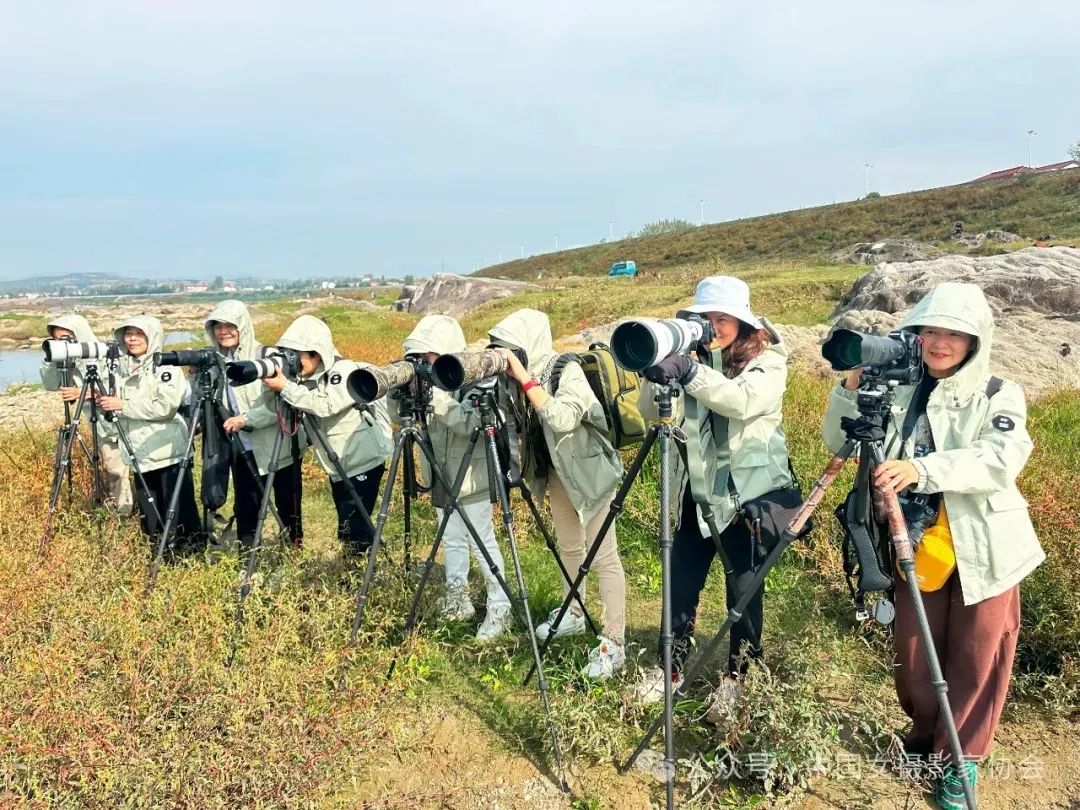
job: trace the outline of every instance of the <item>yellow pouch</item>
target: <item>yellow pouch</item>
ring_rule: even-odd
[[[944,499],[942,499],[938,517],[935,523],[926,530],[914,554],[916,581],[921,591],[930,592],[938,590],[946,583],[956,567],[956,558]],[[906,580],[902,571],[898,568],[900,576]]]

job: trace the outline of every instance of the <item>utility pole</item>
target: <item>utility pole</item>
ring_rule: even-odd
[[[705,200],[701,199],[699,202],[700,209],[699,214],[699,227],[704,225],[704,208]]]
[[[1027,131],[1028,137],[1028,162],[1027,164],[1029,168],[1034,168],[1033,165],[1032,151],[1033,137],[1038,134],[1034,129],[1030,129]]]
[[[873,164],[865,163],[865,196],[869,195],[871,187],[871,171],[873,168]]]
[[[609,220],[609,242],[614,240],[613,239],[613,222]]]

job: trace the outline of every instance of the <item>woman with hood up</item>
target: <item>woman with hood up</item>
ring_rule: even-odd
[[[786,385],[788,351],[772,325],[752,314],[748,284],[732,276],[711,276],[698,283],[693,304],[678,314],[693,313],[707,317],[714,332],[712,344],[695,354],[673,354],[642,373],[655,384],[677,383],[685,394],[675,400],[675,418],[685,434],[686,463],[676,454],[673,460],[673,511],[679,516],[671,555],[672,675],[674,686],[681,685],[681,672],[690,652],[700,597],[717,550],[701,508],[705,505],[715,518],[719,539],[733,570],[725,575],[726,606],[733,607],[752,581],[761,556],[746,522],[739,515],[739,504],[793,484],[782,418],[782,403]],[[741,694],[740,680],[751,659],[762,657],[763,585],[744,609],[742,620],[731,628],[727,661],[705,717],[715,723]],[[663,700],[662,644],[658,644],[657,665],[642,672],[635,696],[643,703]],[[650,386],[643,386],[638,403],[646,420],[659,417]]]
[[[120,515],[130,515],[133,507],[133,498],[129,478],[129,470],[120,451],[118,434],[114,424],[104,419],[98,419],[97,426],[101,461],[105,474],[105,483],[109,497]],[[43,388],[50,391],[58,391],[62,401],[72,403],[78,399],[83,383],[86,361],[76,361],[69,370],[53,363],[43,362],[40,371]],[[48,322],[47,327],[50,339],[87,343],[95,343],[99,341],[84,316],[71,312],[62,315]],[[103,364],[98,369],[104,379],[105,375]]]
[[[260,501],[260,493],[265,486],[270,466],[276,467],[273,489],[276,508],[288,531],[293,547],[301,547],[303,535],[301,511],[302,483],[299,442],[296,436],[282,436],[276,461],[270,457],[279,427],[275,395],[257,381],[237,386],[225,384],[221,394],[222,403],[231,415],[222,423],[225,432],[237,434],[247,459],[234,455],[231,469],[234,486],[234,510],[238,540],[243,548],[250,547],[253,543]],[[256,341],[252,320],[245,304],[237,300],[226,300],[217,304],[207,317],[204,326],[209,344],[216,347],[226,362],[250,361],[262,358],[263,346]],[[258,471],[258,485],[249,466],[249,460]],[[294,464],[294,443],[297,451]]]
[[[533,309],[518,309],[489,331],[489,338],[508,361],[508,376],[518,384],[527,402],[526,421],[520,432],[526,437],[527,458],[522,462],[531,487],[541,496],[546,485],[550,500],[550,508],[561,560],[571,576],[579,569],[605,518],[623,471],[620,457],[608,439],[605,414],[578,362],[568,362],[561,372],[557,389],[553,390],[551,374],[555,359],[548,315]],[[625,666],[625,577],[618,551],[613,522],[590,568],[598,575],[604,629],[583,673],[586,677],[606,679]],[[555,632],[555,637],[583,633],[587,624],[576,599]],[[558,608],[534,631],[541,641],[548,639]],[[526,362],[522,363],[514,350],[524,351]],[[583,581],[579,594],[583,604],[586,590]],[[563,580],[564,598],[569,592],[569,583]]]
[[[946,282],[929,292],[906,316],[900,328],[920,334],[924,372],[920,384],[897,389],[885,442],[888,461],[875,468],[874,483],[903,495],[913,493],[930,495],[939,507],[937,526],[950,536],[956,567],[939,589],[922,594],[965,759],[964,767],[974,787],[978,761],[989,753],[1008,688],[1020,621],[1019,582],[1045,559],[1029,517],[1026,502],[1014,483],[1034,447],[1026,429],[1026,402],[1018,384],[989,376],[994,317],[981,289],[973,284]],[[951,753],[907,587],[897,582],[895,627],[896,687],[901,706],[913,722],[903,741],[908,755],[949,761]],[[862,369],[855,369],[830,395],[824,426],[825,444],[835,452],[845,443],[840,419],[857,415],[856,394]],[[939,779],[936,799],[945,810],[965,807],[961,777],[951,762]]]
[[[119,423],[126,433],[145,484],[135,476],[135,495],[140,509],[142,530],[150,538],[165,529],[158,521],[153,507],[164,521],[173,490],[180,483],[175,539],[177,550],[187,553],[205,549],[206,537],[202,534],[192,480],[186,465],[186,425],[179,410],[187,388],[186,377],[177,367],[155,367],[152,356],[163,349],[163,331],[159,320],[149,316],[135,316],[120,324],[114,332],[114,338],[122,347],[115,396],[97,395],[99,405],[106,411],[118,414]]]
[[[446,592],[442,606],[443,617],[449,620],[469,620],[476,612],[469,596],[468,576],[471,552],[478,562],[487,586],[486,616],[476,632],[477,640],[486,641],[497,638],[509,630],[512,618],[509,598],[484,560],[458,512],[454,511],[447,522],[442,543],[446,581]],[[469,402],[463,402],[461,392],[450,393],[431,386],[431,408],[427,424],[427,433],[437,460],[447,480],[452,482],[467,450],[470,434],[479,424],[478,414]],[[467,516],[492,560],[505,578],[507,574],[493,527],[484,441],[477,441],[458,495],[460,507]],[[459,322],[447,315],[427,315],[420,320],[403,344],[405,355],[422,357],[430,365],[440,354],[463,352],[468,348]],[[440,522],[447,504],[447,494],[434,480],[425,456],[421,456],[422,466]]]
[[[350,373],[359,367],[357,363],[340,356],[335,347],[329,327],[322,321],[310,315],[302,315],[289,326],[279,340],[276,346],[300,352],[300,371],[295,381],[287,379],[280,370],[262,382],[294,408],[316,417],[331,449],[339,458],[349,481],[342,480],[317,440],[313,442],[317,459],[329,477],[338,518],[337,538],[344,542],[347,555],[365,554],[375,540],[351,499],[349,485],[357,491],[369,515],[374,508],[387,457],[392,451],[392,437],[388,413],[383,399],[362,407],[357,406],[348,392],[346,382]]]

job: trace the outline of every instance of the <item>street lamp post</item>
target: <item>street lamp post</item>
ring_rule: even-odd
[[[865,196],[868,196],[870,192],[871,182],[871,171],[873,167],[873,164],[865,163]]]
[[[1033,159],[1032,155],[1033,149],[1033,137],[1038,134],[1035,130],[1031,129],[1027,130],[1028,138],[1028,162],[1027,164],[1029,168],[1033,168]]]
[[[704,225],[704,208],[705,200],[702,198],[699,202],[700,209],[699,212],[699,227]]]

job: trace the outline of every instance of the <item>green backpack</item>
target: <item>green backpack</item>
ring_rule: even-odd
[[[603,343],[592,343],[586,353],[569,353],[561,355],[555,360],[551,374],[551,393],[557,392],[561,374],[568,362],[578,362],[604,412],[608,427],[606,434],[614,448],[621,450],[634,446],[642,441],[647,431],[646,423],[637,406],[637,401],[641,383],[639,376],[619,366],[615,361],[608,346]]]

